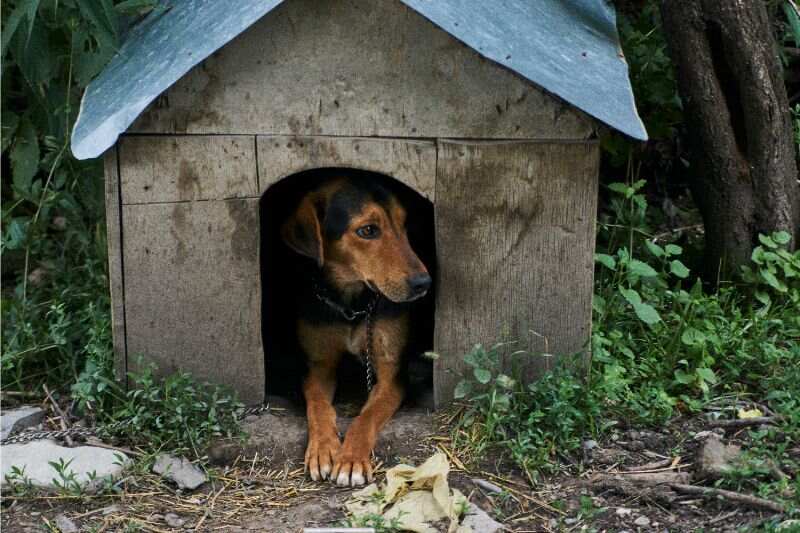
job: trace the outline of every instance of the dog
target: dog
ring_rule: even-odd
[[[305,455],[305,467],[314,481],[329,479],[341,486],[359,486],[372,481],[371,453],[380,430],[399,408],[404,396],[401,361],[409,339],[411,302],[421,299],[430,291],[432,280],[428,270],[410,245],[406,225],[409,214],[395,191],[375,177],[348,173],[337,173],[316,183],[304,194],[280,229],[281,240],[294,252],[297,263],[294,273],[298,280],[296,334],[307,361],[307,373],[302,384],[308,423],[308,443]],[[337,370],[343,357],[356,356],[365,365],[367,387],[372,386],[365,403],[341,442],[338,434],[335,410],[332,403],[337,383]]]

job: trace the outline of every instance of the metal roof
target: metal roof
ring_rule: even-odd
[[[615,129],[636,139],[647,140],[647,134],[636,110],[625,61],[619,45],[613,8],[604,0],[399,0],[485,57],[513,71]],[[285,0],[167,0],[132,29],[117,54],[86,90],[72,135],[72,152],[79,160],[100,156],[156,97],[177,81],[192,68]]]

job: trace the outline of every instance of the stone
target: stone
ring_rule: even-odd
[[[181,528],[187,521],[174,513],[167,513],[163,518],[164,522],[169,526],[173,528]]]
[[[590,439],[588,440],[587,440],[582,443],[582,447],[584,451],[588,452],[598,447],[598,445],[597,441]]]
[[[203,484],[207,481],[207,477],[205,473],[187,459],[183,457],[179,458],[166,454],[160,454],[156,459],[155,463],[152,469],[155,473],[159,474],[175,483],[181,489],[194,490]]]
[[[615,514],[619,516],[627,516],[631,514],[632,510],[628,508],[622,507],[620,507],[616,509]]]
[[[61,533],[77,533],[79,530],[75,523],[64,515],[60,513],[55,519],[55,525],[57,526]]]
[[[634,520],[634,524],[639,527],[646,527],[650,525],[650,520],[648,517],[644,516],[639,516]]]
[[[6,477],[10,475],[14,466],[23,470],[23,476],[37,487],[56,488],[52,480],[60,478],[49,462],[59,462],[60,459],[69,464],[67,471],[75,474],[75,481],[82,486],[92,489],[90,476],[94,477],[96,483],[108,477],[117,478],[131,460],[124,454],[117,451],[92,446],[64,447],[50,440],[40,440],[19,444],[11,444],[0,447],[0,457],[2,464],[2,485],[7,484]]]
[[[734,469],[733,463],[738,458],[741,453],[741,447],[737,445],[728,445],[722,442],[721,438],[717,434],[712,434],[703,441],[698,449],[697,456],[697,475],[702,478],[718,478]]]
[[[3,410],[0,416],[0,440],[3,440],[14,433],[38,424],[41,422],[45,414],[44,410],[38,407],[32,406],[25,406],[9,410]]]
[[[471,528],[473,532],[488,533],[497,533],[503,530],[504,526],[492,518],[484,511],[473,503],[470,503],[465,516],[462,522],[462,526],[467,526]]]

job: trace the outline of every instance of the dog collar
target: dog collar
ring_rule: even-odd
[[[313,281],[313,288],[316,298],[335,311],[350,323],[368,316],[374,309],[379,296],[377,292],[364,309],[358,310],[346,307],[340,304],[324,294],[325,290],[315,278]]]

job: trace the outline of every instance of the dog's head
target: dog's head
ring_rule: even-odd
[[[408,302],[424,296],[431,285],[431,278],[425,266],[410,246],[406,230],[406,210],[394,193],[370,179],[339,178],[326,183],[303,197],[297,208],[281,228],[282,238],[293,250],[316,261],[325,272],[327,278],[340,288],[347,290],[363,284],[394,302]]]

